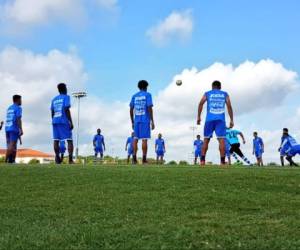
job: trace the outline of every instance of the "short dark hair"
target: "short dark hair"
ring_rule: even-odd
[[[146,80],[140,80],[138,83],[138,88],[141,90],[146,90],[149,84]]]
[[[221,82],[219,81],[214,81],[212,84],[212,88],[217,89],[221,89]]]
[[[285,132],[288,132],[288,128],[283,128],[284,133]]]
[[[57,86],[59,93],[64,94],[68,93],[67,92],[67,87],[65,83],[59,83]]]
[[[258,133],[256,131],[252,134],[256,134],[257,136]]]
[[[13,98],[12,98],[14,103],[18,101],[22,98],[21,95],[14,95]]]

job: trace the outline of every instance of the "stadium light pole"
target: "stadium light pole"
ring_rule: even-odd
[[[78,111],[77,109],[78,114],[77,119],[77,130],[76,145],[75,158],[77,161],[79,154],[79,138],[80,122],[80,104],[81,98],[83,98],[87,96],[87,93],[85,92],[76,92],[72,94],[73,97],[77,99],[78,107],[77,105]]]

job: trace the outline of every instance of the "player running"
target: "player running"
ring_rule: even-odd
[[[99,129],[101,128],[97,129],[97,133],[94,137],[93,139],[93,143],[95,154],[95,159],[96,161],[99,153],[100,155],[100,160],[103,160],[103,152],[106,150],[105,145],[104,137],[101,133],[101,129]]]
[[[160,134],[162,133],[158,134],[158,137],[155,142],[155,151],[157,156],[156,160],[157,164],[163,164],[164,160],[164,155],[166,151],[165,142],[163,138],[162,140],[162,134]]]
[[[59,143],[59,149],[61,162],[63,162],[64,158],[64,155],[66,151],[65,140],[61,140]]]
[[[244,145],[246,142],[243,133],[237,130],[232,130],[234,129],[227,128],[226,131],[226,138],[228,141],[230,145],[230,154],[232,154],[235,159],[239,162],[239,160],[236,154],[241,157],[241,158],[246,164],[251,165],[252,165],[250,161],[245,157],[240,148],[240,144],[238,136],[240,136],[242,139]]]
[[[203,141],[201,140],[201,136],[199,135],[197,135],[196,140],[195,139],[193,146],[194,144],[194,154],[195,156],[194,161],[194,165],[198,164],[197,163],[198,157],[201,161],[201,153],[203,145]]]
[[[127,151],[128,155],[127,160],[127,164],[129,164],[130,159],[133,154],[133,147],[134,137],[134,133],[133,131],[130,138],[129,136],[126,142],[125,151]]]
[[[290,166],[298,166],[292,159],[295,155],[300,154],[300,144],[298,144],[296,140],[291,136],[289,135],[288,130],[289,129],[284,128],[283,131],[284,139],[282,145],[280,146],[280,150],[284,150],[283,151],[287,157],[286,156],[286,160],[290,163]]]
[[[61,83],[57,85],[59,95],[55,97],[52,101],[51,106],[51,112],[53,131],[54,148],[55,156],[55,160],[56,164],[61,164],[62,160],[60,156],[59,143],[62,140],[67,140],[68,144],[69,164],[73,164],[73,142],[72,135],[73,125],[70,108],[71,108],[71,104],[70,97],[67,93],[67,87],[65,83]]]
[[[6,122],[5,126],[6,136],[7,147],[6,156],[6,160],[4,160],[8,163],[15,163],[16,156],[17,152],[17,144],[19,139],[21,143],[21,136],[23,135],[22,122],[22,97],[19,95],[14,95],[13,98],[13,103],[7,110]]]
[[[219,142],[219,146],[221,161],[221,165],[225,165],[225,142],[226,132],[225,109],[226,105],[230,119],[230,127],[234,126],[233,116],[233,112],[229,96],[226,92],[221,90],[221,82],[215,80],[212,84],[212,90],[205,93],[201,100],[199,104],[198,111],[197,124],[200,125],[201,123],[201,116],[204,104],[207,102],[207,112],[206,121],[204,127],[204,143],[202,149],[201,161],[201,165],[205,165],[205,159],[208,148],[209,142],[213,136],[214,131]]]
[[[132,126],[135,136],[134,142],[133,163],[137,164],[138,141],[142,139],[142,146],[143,156],[142,160],[143,164],[147,163],[148,139],[152,138],[151,137],[151,129],[154,131],[155,127],[153,115],[153,105],[152,98],[151,94],[147,92],[148,85],[148,81],[142,80],[138,84],[139,92],[134,95],[133,96],[130,103],[130,115]]]
[[[257,160],[257,165],[259,166],[263,166],[263,160],[262,156],[264,152],[264,145],[263,141],[261,137],[258,137],[258,133],[256,132],[254,132],[253,135],[254,136],[253,143],[253,155],[255,155]]]

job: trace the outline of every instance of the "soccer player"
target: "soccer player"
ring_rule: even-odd
[[[251,165],[252,165],[250,161],[245,157],[240,148],[240,144],[238,136],[240,136],[242,139],[244,145],[246,142],[243,133],[237,130],[232,130],[234,129],[227,128],[226,131],[226,138],[228,141],[230,145],[230,154],[232,154],[235,159],[239,162],[239,160],[236,155],[236,154],[241,157],[241,158],[246,164]]]
[[[63,162],[64,158],[64,155],[66,151],[65,140],[61,140],[59,143],[59,149],[61,162]]]
[[[201,136],[199,135],[197,135],[196,140],[194,142],[194,154],[195,156],[194,161],[194,165],[198,164],[197,163],[198,156],[201,160],[201,152],[203,145],[203,141],[201,140]]]
[[[201,161],[201,165],[205,165],[205,159],[208,148],[209,143],[212,138],[214,131],[216,135],[219,142],[219,147],[221,159],[221,165],[225,165],[225,142],[226,132],[225,109],[226,105],[230,119],[230,127],[234,126],[233,116],[233,112],[229,96],[226,92],[221,90],[221,82],[215,80],[212,84],[212,90],[205,93],[201,100],[199,104],[198,111],[197,124],[200,125],[201,123],[201,116],[204,104],[207,102],[207,112],[206,121],[204,127],[204,143],[202,149]]]
[[[132,126],[135,136],[134,142],[133,163],[137,165],[137,159],[138,141],[142,139],[142,146],[143,156],[142,160],[143,164],[147,163],[148,139],[152,138],[151,137],[151,129],[154,131],[155,127],[153,115],[153,105],[152,98],[151,94],[147,92],[148,85],[148,81],[142,80],[138,84],[139,92],[133,95],[130,104],[130,115]]]
[[[261,137],[258,137],[258,133],[256,132],[254,132],[253,135],[254,136],[253,143],[253,155],[255,155],[257,160],[257,165],[259,166],[263,166],[263,161],[262,156],[264,152],[264,145],[263,141]]]
[[[133,131],[130,138],[129,136],[126,142],[125,151],[127,151],[128,155],[127,160],[127,164],[129,164],[130,158],[133,154],[133,147],[134,137],[134,133]]]
[[[106,149],[105,148],[104,136],[101,133],[101,129],[99,129],[101,128],[97,129],[97,134],[94,136],[93,140],[93,144],[95,152],[95,161],[97,158],[98,154],[100,154],[100,158],[102,161],[103,157],[103,153]]]
[[[19,95],[14,95],[13,98],[13,103],[7,110],[6,122],[5,126],[6,136],[7,145],[6,158],[6,162],[9,163],[15,163],[16,156],[17,152],[17,145],[18,141],[21,137],[23,135],[22,122],[22,97]]]
[[[163,164],[164,160],[164,155],[166,151],[165,144],[164,138],[163,140],[162,138],[162,134],[160,133],[159,132],[158,137],[155,142],[155,151],[157,156],[156,160],[157,164]]]
[[[227,139],[226,137],[225,139],[225,156],[226,156],[228,161],[228,165],[231,165],[231,155],[230,151],[231,147],[228,140]]]
[[[286,128],[283,129],[283,134],[282,134],[280,146],[278,150],[280,152],[280,156],[281,166],[284,167],[284,163],[285,149],[281,147],[282,144],[286,137],[286,134],[288,134],[288,129]]]
[[[73,142],[72,135],[73,125],[70,108],[71,108],[70,96],[67,93],[67,87],[65,83],[61,83],[57,85],[59,95],[55,97],[52,101],[51,106],[51,112],[53,131],[54,148],[55,156],[55,160],[56,164],[61,164],[62,160],[60,156],[59,143],[62,140],[67,140],[68,144],[69,164],[73,164]]]
[[[280,150],[283,150],[286,156],[287,156],[286,159],[290,164],[290,166],[298,166],[292,159],[295,155],[300,154],[300,144],[298,144],[296,140],[291,136],[290,136],[287,128],[284,128],[283,131],[284,139],[282,145],[280,146]]]

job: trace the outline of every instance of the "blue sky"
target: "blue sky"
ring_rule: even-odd
[[[2,48],[9,44],[20,48],[29,49],[37,53],[45,53],[54,48],[64,51],[68,50],[71,45],[76,47],[89,75],[88,90],[107,100],[115,99],[122,100],[127,100],[137,81],[142,78],[148,79],[152,83],[151,90],[156,93],[170,82],[173,76],[183,69],[193,67],[204,68],[217,61],[237,65],[246,60],[257,61],[263,58],[269,58],[282,63],[288,68],[300,72],[300,63],[299,59],[300,51],[300,35],[298,31],[300,20],[299,14],[300,2],[296,0],[280,1],[263,0],[243,1],[232,0],[206,1],[186,1],[168,0],[160,1],[154,0],[148,1],[129,0],[131,1],[119,1],[118,6],[119,10],[112,13],[92,10],[92,5],[88,11],[89,17],[85,24],[78,28],[60,21],[38,26],[28,31],[26,35],[9,36],[1,35],[0,44]],[[175,40],[163,47],[154,46],[145,34],[148,28],[156,24],[175,10],[180,11],[191,9],[194,22],[194,29],[189,40],[183,43]]]

